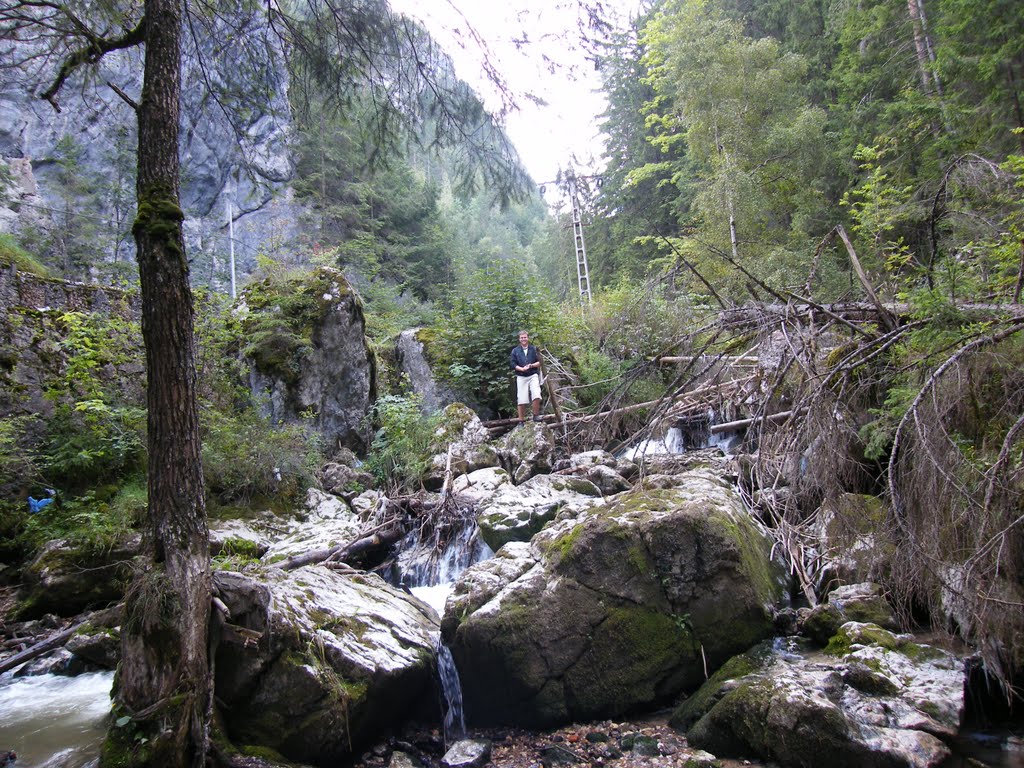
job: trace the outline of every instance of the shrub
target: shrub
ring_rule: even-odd
[[[367,459],[367,467],[381,485],[391,491],[411,491],[416,489],[430,465],[433,454],[435,431],[439,424],[439,416],[424,416],[420,409],[420,398],[415,395],[406,396],[388,395],[378,399],[374,407],[373,416],[378,426]]]
[[[315,473],[323,462],[323,450],[317,435],[301,424],[274,425],[253,411],[232,414],[211,410],[203,413],[202,436],[202,451],[206,484],[213,501],[220,504],[241,503],[274,497],[296,500],[309,487],[316,484]]]

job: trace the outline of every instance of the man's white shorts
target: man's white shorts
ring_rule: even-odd
[[[517,384],[517,402],[520,406],[529,404],[534,400],[539,400],[541,396],[539,374],[534,374],[530,376],[516,376]]]

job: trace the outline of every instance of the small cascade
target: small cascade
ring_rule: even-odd
[[[482,539],[472,511],[447,518],[430,529],[413,531],[398,544],[398,553],[392,574],[393,580],[433,607],[443,617],[446,600],[453,590],[455,581],[464,570],[473,564],[491,558],[494,553]],[[460,680],[453,656],[439,634],[436,641],[437,668],[443,697],[445,743],[452,743],[465,735],[465,721]]]
[[[419,532],[413,532],[399,543],[399,553],[395,567],[395,580],[434,607],[441,616],[444,611],[444,604],[458,576],[470,565],[493,557],[493,552],[482,539],[474,520],[469,518],[449,530],[447,540],[440,550],[434,540],[422,541]]]
[[[464,736],[466,731],[460,679],[457,668],[450,650],[444,643],[440,635],[438,635],[437,644],[437,661],[438,669],[444,701],[444,715],[443,722],[445,743],[450,744]]]

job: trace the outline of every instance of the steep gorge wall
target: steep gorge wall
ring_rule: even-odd
[[[230,63],[214,59],[230,55],[219,49],[190,52],[183,70],[182,126],[180,152],[182,163],[182,206],[186,213],[185,231],[194,275],[204,283],[225,284],[230,243],[226,212],[231,211],[236,262],[242,275],[252,271],[258,254],[290,253],[296,239],[301,208],[295,204],[289,185],[294,171],[289,149],[291,114],[288,98],[289,78],[279,43],[267,46],[268,63],[259,73],[249,73],[239,64],[231,71]],[[0,232],[39,233],[66,224],[68,205],[97,232],[96,259],[130,258],[135,249],[129,230],[134,213],[134,162],[137,140],[134,112],[106,83],[114,83],[127,94],[140,94],[142,65],[138,50],[108,53],[94,69],[71,78],[60,94],[60,112],[34,94],[39,82],[48,82],[47,73],[23,69],[0,85],[0,159],[11,172],[12,183],[0,198]],[[72,143],[80,155],[73,171],[75,182],[90,190],[86,201],[79,190],[69,194],[62,141]],[[223,93],[244,89],[260,94],[254,109],[223,110]],[[0,51],[6,59],[15,56],[9,43],[0,43]],[[205,72],[196,62],[217,66]]]

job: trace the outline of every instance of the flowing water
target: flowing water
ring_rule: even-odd
[[[45,675],[17,678],[6,675],[0,678],[0,752],[13,749],[17,754],[16,768],[83,768],[96,765],[111,706],[110,694],[113,678],[113,672],[94,672],[72,677]]]
[[[420,543],[414,534],[402,542],[397,564],[397,581],[434,608],[443,617],[446,599],[453,589],[455,579],[469,566],[493,556],[493,552],[482,540],[472,515],[466,517],[462,525],[451,532],[446,543],[439,552],[432,542]],[[460,679],[452,654],[439,635],[436,642],[438,671],[444,702],[444,734],[446,743],[451,744],[465,734],[465,721]]]

